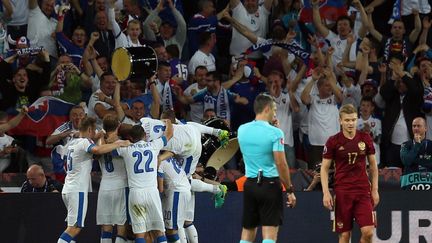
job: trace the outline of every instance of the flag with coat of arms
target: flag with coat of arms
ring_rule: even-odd
[[[27,115],[23,119],[18,126],[8,132],[8,134],[13,135],[27,135],[40,137],[47,136],[51,135],[54,130],[58,127],[65,122],[69,120],[69,111],[75,105],[57,98],[49,96],[41,97],[28,107],[28,111]],[[9,118],[17,114],[16,110],[15,112],[9,112]]]

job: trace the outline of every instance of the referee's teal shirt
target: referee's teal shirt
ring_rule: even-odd
[[[267,121],[254,120],[254,121],[241,125],[238,130],[238,140],[245,164],[246,176],[248,178],[256,178],[258,174],[258,170],[262,168],[264,177],[278,177],[279,175],[275,163],[273,155],[273,151],[284,151],[284,140],[283,142],[284,134],[280,129],[271,125]]]

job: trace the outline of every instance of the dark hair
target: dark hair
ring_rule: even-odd
[[[338,17],[335,24],[336,24],[336,27],[339,21],[347,20],[348,21],[351,28],[352,29],[354,28],[354,24],[350,17],[346,15],[341,15],[343,16]]]
[[[85,113],[85,109],[80,105],[75,105],[70,109],[69,113],[73,111],[71,110],[79,109],[83,110]]]
[[[273,70],[266,76],[270,76],[273,75],[278,76],[283,80],[285,80],[284,74],[281,72],[277,70]]]
[[[84,132],[88,130],[86,129],[92,128],[96,128],[96,119],[92,117],[85,117],[81,122],[79,127],[79,131]]]
[[[140,125],[135,125],[129,130],[129,134],[131,138],[133,143],[135,143],[141,140],[145,137],[145,132],[142,126]]]
[[[114,76],[116,79],[116,76],[111,72],[105,72],[101,75],[100,80],[101,83],[106,80],[104,79],[108,76]]]
[[[26,68],[24,67],[21,67],[17,68],[14,72],[13,70],[12,76],[15,76],[19,71],[24,70],[25,70],[28,75],[28,72]]]
[[[221,81],[222,77],[221,77],[220,73],[219,73],[215,71],[211,71],[207,73],[206,77],[210,77],[210,76],[216,81],[222,82]]]
[[[261,93],[255,98],[254,105],[254,110],[255,114],[259,114],[263,112],[265,108],[272,104],[274,102],[274,98],[271,96],[267,94]]]
[[[215,109],[211,108],[208,108],[204,110],[204,113],[209,112],[216,112]]]
[[[174,111],[170,109],[166,109],[168,110],[163,111],[161,115],[161,119],[169,119],[173,124],[176,123],[176,116]]]
[[[372,103],[372,104],[375,108],[375,104],[373,100],[373,97],[369,96],[363,96],[360,102],[360,104],[363,102],[368,102]]]
[[[103,118],[103,129],[107,132],[111,132],[115,131],[118,127],[120,123],[116,115],[110,114],[106,114]]]
[[[173,44],[169,45],[165,47],[168,54],[172,57],[179,58],[180,56],[180,52],[178,46],[176,44]]]
[[[162,47],[165,47],[162,43],[158,42],[154,43],[150,46],[154,49]]]
[[[194,71],[196,74],[197,70],[204,70],[208,71],[206,66],[200,65],[196,67]]]
[[[205,46],[208,42],[209,41],[210,41],[212,37],[212,33],[208,32],[202,32],[199,36],[199,45],[200,47]]]
[[[197,4],[198,6],[198,10],[199,12],[203,11],[206,6],[207,5],[213,1],[209,0],[199,0]]]
[[[158,64],[158,69],[160,69],[162,67],[167,67],[171,68],[171,67],[170,63],[169,63],[165,61],[159,61]]]
[[[74,32],[76,30],[83,30],[86,34],[86,31],[84,27],[80,25],[79,25],[75,27],[73,31]]]

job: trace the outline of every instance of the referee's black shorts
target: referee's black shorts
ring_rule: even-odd
[[[243,227],[248,229],[260,226],[277,226],[282,225],[283,215],[283,196],[282,187],[279,178],[268,178],[264,177],[261,184],[257,185],[256,178],[248,178],[245,183],[244,188],[243,214],[242,225]]]

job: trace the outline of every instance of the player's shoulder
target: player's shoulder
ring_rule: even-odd
[[[372,140],[372,138],[370,134],[371,133],[368,133],[363,131],[357,130],[357,132],[358,136],[357,136],[359,140]]]
[[[327,143],[332,143],[337,142],[343,139],[344,137],[342,132],[339,132],[333,135],[328,138]]]

